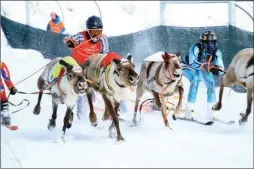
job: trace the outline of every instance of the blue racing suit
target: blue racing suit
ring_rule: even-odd
[[[201,64],[204,63],[208,62],[208,57],[209,57],[205,51],[200,48],[201,44],[199,43],[194,45],[190,48],[188,53],[182,58],[182,62],[183,74],[190,82],[190,86],[188,96],[188,102],[193,103],[195,103],[198,90],[201,79],[203,78],[207,89],[207,102],[210,103],[214,103],[216,99],[215,86],[214,75],[210,72],[206,72],[201,69]],[[216,47],[216,51],[214,53],[213,58],[211,62],[211,64],[215,65],[219,67],[223,70],[224,70],[223,60],[223,56],[221,50],[217,48]]]

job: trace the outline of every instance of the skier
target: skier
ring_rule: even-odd
[[[10,77],[10,73],[8,68],[6,64],[5,63],[1,61],[1,125],[5,126],[9,128],[11,127],[12,130],[15,130],[19,127],[15,126],[11,126],[11,118],[9,109],[9,105],[8,98],[7,99],[4,83],[5,83],[10,92],[11,95],[15,95],[17,91],[17,90],[14,86],[12,82]]]
[[[190,48],[188,53],[182,58],[183,72],[184,76],[190,81],[190,86],[189,90],[187,103],[186,110],[185,114],[186,118],[192,118],[193,105],[196,101],[196,97],[198,92],[199,85],[202,78],[203,78],[206,85],[207,91],[207,113],[206,117],[210,120],[214,118],[212,107],[212,103],[214,103],[216,98],[214,76],[217,76],[222,73],[219,69],[224,70],[223,60],[223,56],[221,50],[217,46],[217,38],[215,32],[208,30],[210,31],[205,31],[201,33],[199,40],[200,42],[195,44]]]
[[[86,22],[86,30],[83,31],[68,37],[64,38],[64,41],[72,52],[71,55],[80,65],[84,63],[87,59],[89,57],[95,54],[100,53],[105,54],[109,53],[108,40],[105,34],[102,34],[103,30],[103,25],[102,21],[99,17],[92,15],[94,16],[89,17]],[[85,96],[80,96],[77,102],[77,114],[79,119],[80,119],[80,115],[84,113],[85,109],[83,108],[88,107],[84,105],[86,100]],[[92,97],[94,103],[95,100],[95,95],[93,89],[92,92]]]

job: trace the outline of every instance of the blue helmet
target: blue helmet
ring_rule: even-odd
[[[217,38],[216,34],[212,31],[208,30],[210,31],[205,31],[200,34],[199,41],[203,43],[204,43],[207,42],[205,43],[212,42],[217,42]]]
[[[94,16],[89,17],[86,22],[86,28],[89,29],[102,29],[103,28],[103,24],[101,18],[93,15]]]
[[[208,30],[210,31],[205,31],[201,33],[199,40],[200,41],[202,45],[202,49],[206,54],[211,55],[215,55],[215,53],[217,50],[217,39],[216,34],[212,31]]]

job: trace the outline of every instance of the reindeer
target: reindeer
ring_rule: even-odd
[[[170,54],[165,51],[162,55],[163,61],[146,61],[142,64],[140,72],[140,78],[137,85],[135,106],[134,109],[133,123],[136,125],[137,121],[136,117],[139,103],[145,91],[151,92],[155,100],[156,105],[161,111],[164,121],[166,127],[169,127],[168,121],[166,115],[165,116],[166,107],[161,104],[160,97],[164,103],[163,97],[167,97],[171,96],[178,91],[179,95],[179,100],[174,114],[179,113],[182,106],[182,102],[184,90],[183,86],[182,77],[182,73],[180,59],[180,53],[174,54]]]
[[[254,99],[254,48],[245,48],[237,53],[233,59],[226,72],[223,76],[220,83],[219,100],[212,108],[212,110],[217,111],[219,111],[222,107],[222,101],[223,91],[225,86],[230,86],[234,84],[238,84],[246,88],[247,90],[247,108],[245,114],[241,114],[241,117],[238,124],[242,125],[246,123],[248,119],[249,114],[251,113],[251,109],[252,103]]]
[[[138,74],[135,71],[135,67],[132,56],[128,55],[127,59],[122,58],[118,55],[116,58],[106,59],[109,55],[112,55],[113,52],[111,54],[96,54],[88,58],[89,65],[85,69],[87,73],[87,78],[93,82],[89,84],[93,89],[101,94],[105,104],[105,109],[104,113],[103,120],[107,120],[111,116],[113,121],[109,129],[109,135],[112,139],[113,135],[112,129],[115,127],[117,132],[117,141],[125,140],[124,139],[121,134],[119,124],[119,120],[117,116],[117,112],[121,101],[125,101],[130,100],[132,93],[136,88],[137,82],[139,78]],[[88,91],[87,96],[90,108],[90,115],[89,113],[90,122],[95,125],[97,124],[97,118],[93,108],[91,95]],[[108,60],[108,64],[104,67],[101,66],[105,59]],[[99,91],[93,84],[98,84],[102,90]],[[115,57],[118,54],[113,54]]]
[[[87,82],[85,80],[85,74],[83,68],[81,67],[85,67],[85,64],[80,66],[69,56],[62,59],[58,58],[54,59],[47,65],[42,73],[39,77],[37,83],[38,89],[40,90],[37,103],[35,107],[33,112],[35,115],[39,115],[41,109],[40,105],[42,96],[44,90],[50,90],[52,97],[52,106],[53,110],[52,117],[49,121],[48,128],[51,131],[56,125],[55,121],[57,117],[57,110],[59,104],[66,104],[67,110],[65,115],[63,129],[62,128],[63,133],[62,138],[64,142],[65,133],[67,129],[71,128],[73,119],[73,113],[72,111],[74,107],[79,96],[84,95],[88,86]],[[71,61],[74,65],[68,63],[65,61]]]

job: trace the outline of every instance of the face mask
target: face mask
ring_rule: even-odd
[[[97,42],[99,41],[100,37],[102,34],[102,29],[89,29],[87,30],[90,37],[92,41],[96,43]]]
[[[216,48],[215,42],[210,42],[206,43],[203,43],[203,50],[206,54],[211,55],[213,54]]]
[[[98,42],[99,41],[99,37],[93,37],[95,38],[91,37],[91,40],[94,42]]]

